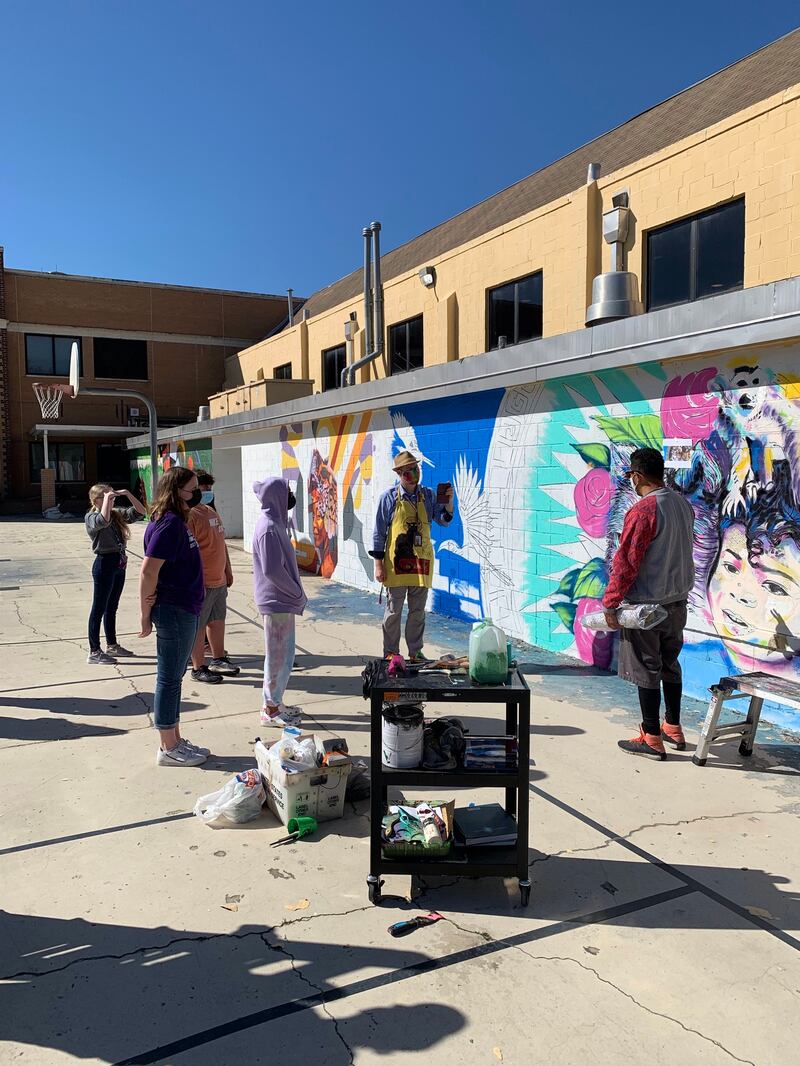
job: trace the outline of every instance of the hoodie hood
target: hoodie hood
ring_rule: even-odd
[[[252,489],[259,501],[262,511],[267,516],[275,522],[285,526],[288,520],[288,497],[289,487],[286,481],[280,477],[269,477],[261,481],[253,483]]]

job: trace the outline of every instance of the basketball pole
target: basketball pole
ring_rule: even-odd
[[[70,382],[73,398],[79,395],[88,395],[107,396],[119,398],[133,398],[143,403],[148,412],[149,424],[151,479],[151,497],[154,496],[158,478],[158,464],[157,415],[156,408],[152,400],[143,394],[132,390],[111,388],[81,387],[80,382],[80,368],[77,342],[73,343],[71,348],[70,367]],[[44,448],[46,458],[47,450],[46,433]]]

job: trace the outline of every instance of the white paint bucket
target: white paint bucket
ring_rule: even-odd
[[[385,703],[383,708],[382,735],[382,761],[384,766],[394,769],[403,769],[419,767],[422,763],[424,718],[422,705],[417,703]]]

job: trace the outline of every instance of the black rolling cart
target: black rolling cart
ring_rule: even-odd
[[[522,906],[528,905],[531,888],[528,866],[530,723],[530,690],[517,668],[510,670],[505,684],[481,685],[466,678],[452,679],[448,674],[424,673],[399,677],[388,677],[386,663],[382,663],[375,673],[368,690],[371,712],[371,799],[370,866],[367,880],[369,900],[376,904],[381,901],[382,873],[444,875],[518,877]],[[464,770],[392,769],[382,765],[382,709],[386,700],[448,704],[471,703],[502,703],[506,707],[505,727],[507,735],[516,737],[518,746],[518,766],[514,772]],[[444,790],[454,787],[503,788],[505,792],[505,810],[517,821],[517,843],[509,847],[488,846],[468,848],[456,841],[447,858],[429,860],[384,857],[381,844],[381,823],[388,804],[388,788],[408,786]]]

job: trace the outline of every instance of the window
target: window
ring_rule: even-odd
[[[389,348],[390,374],[401,373],[420,368],[424,366],[423,349],[423,316],[421,315],[389,327]]]
[[[56,482],[85,482],[85,447],[83,443],[65,442],[49,442],[48,447],[49,466],[56,471]],[[31,481],[38,484],[41,480],[41,471],[44,465],[43,442],[30,442],[30,463]]]
[[[489,290],[487,294],[488,307],[487,314],[487,349],[499,348],[503,336],[507,345],[542,337],[543,276],[541,271]]]
[[[744,198],[648,233],[647,258],[647,310],[679,304],[742,288],[744,263]]]
[[[292,365],[290,361],[289,363],[283,364],[275,368],[274,373],[274,380],[292,380]]]
[[[69,376],[72,343],[78,343],[79,364],[82,368],[81,338],[35,334],[25,334],[26,358],[26,374],[33,376]]]
[[[147,342],[142,340],[95,337],[94,342],[94,374],[96,378],[106,378],[144,380],[148,380]]]
[[[322,351],[322,363],[323,391],[334,389],[340,386],[342,372],[346,364],[346,346],[342,344]]]

